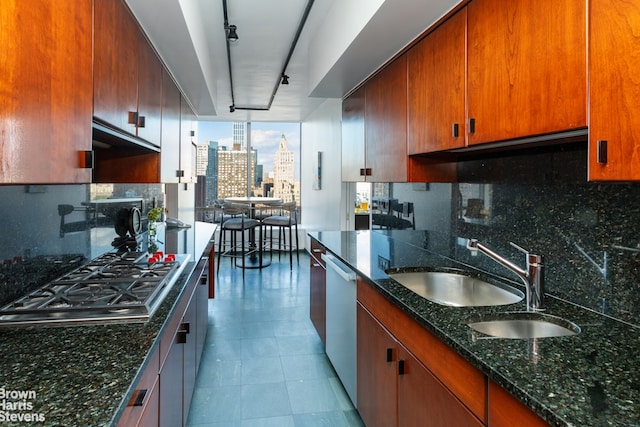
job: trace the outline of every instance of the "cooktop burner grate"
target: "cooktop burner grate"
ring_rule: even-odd
[[[178,261],[148,263],[146,253],[127,253],[121,254],[109,253],[103,255],[22,297],[0,308],[0,326],[7,324],[38,324],[72,322],[119,321],[147,321],[155,311],[166,295],[166,293],[178,276],[177,271],[183,269],[189,255],[177,256]]]

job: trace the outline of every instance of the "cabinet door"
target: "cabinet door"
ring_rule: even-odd
[[[534,2],[527,0],[474,0],[468,6],[468,118],[476,124],[467,128],[469,145],[550,133],[585,127],[587,102],[586,93],[586,0],[543,0]]]
[[[176,85],[167,71],[163,69],[163,88],[161,134],[161,181],[164,183],[177,183],[179,179],[177,174],[180,167],[180,111],[181,95]]]
[[[136,135],[136,123],[132,120],[131,113],[137,112],[138,52],[141,35],[138,28],[137,23],[123,1],[119,0],[94,1],[94,117],[112,126]]]
[[[140,36],[139,57],[138,103],[137,110],[139,117],[139,122],[136,129],[137,136],[155,145],[160,146],[161,132],[162,83],[162,77],[163,67],[158,57],[145,38]]]
[[[196,376],[199,369],[200,362],[206,339],[208,324],[208,297],[209,277],[207,273],[208,271],[208,263],[206,259],[199,261],[199,264],[203,264],[203,273],[200,277],[194,296],[196,299],[196,311],[197,315],[196,326]]]
[[[388,427],[397,425],[397,395],[396,391],[397,379],[396,367],[397,353],[396,341],[376,319],[364,308],[358,302],[357,307],[357,407],[361,417],[367,427]]]
[[[590,2],[589,32],[589,76],[590,86],[589,149],[589,180],[640,180],[640,135],[637,130],[640,119],[640,86],[637,82],[638,69],[640,65],[640,58],[632,53],[640,51],[640,40],[637,36],[640,31],[640,4],[636,2],[613,0],[600,0]]]
[[[463,426],[470,427],[475,426],[479,427],[483,425],[447,388],[404,347],[398,344],[398,426],[418,426],[426,424],[431,427]]]
[[[490,380],[489,385],[488,427],[510,427],[514,425],[514,420],[518,420],[518,426],[525,427],[545,427],[550,425],[541,418],[530,409],[516,399],[494,382]]]
[[[464,147],[466,131],[465,121],[466,113],[465,69],[466,63],[466,7],[445,22],[411,49],[407,54],[408,64],[408,154],[419,154],[454,148]]]
[[[183,425],[183,365],[184,361],[183,354],[184,343],[186,339],[186,335],[184,331],[178,331],[173,337],[172,344],[168,352],[160,371],[160,397],[159,426],[164,427],[175,427]]]
[[[365,130],[364,126],[365,110],[365,88],[361,87],[344,100],[342,106],[342,181],[349,182],[357,182],[365,180],[364,170],[365,168]]]
[[[80,168],[79,151],[91,150],[92,72],[92,2],[88,0],[61,2],[50,0],[21,1],[17,0],[3,0],[0,9],[0,69],[2,73],[0,80],[0,182],[4,184],[37,183],[87,183],[91,181],[91,170]]]
[[[181,107],[180,136],[180,175],[181,173],[180,182],[196,182],[196,158],[195,160],[196,150],[195,145],[197,128],[196,121],[196,116],[184,97],[181,96]]]
[[[312,254],[310,257],[310,318],[323,344],[326,345],[326,272],[325,268],[319,260]],[[321,255],[318,253],[318,257]]]
[[[367,181],[378,182],[407,182],[407,61],[406,56],[401,56],[385,68],[366,85],[365,118],[365,159],[366,167],[371,170],[371,176],[367,176]]]
[[[181,329],[186,332],[186,341],[183,346],[183,390],[182,399],[183,397],[182,425],[186,425],[186,419],[188,414],[195,385],[197,367],[196,363],[197,359],[197,301],[198,292],[194,292],[188,307],[185,313]]]

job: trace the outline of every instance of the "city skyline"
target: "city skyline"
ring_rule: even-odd
[[[280,138],[284,134],[286,139],[288,148],[293,152],[296,159],[295,179],[299,180],[300,171],[299,165],[301,141],[300,140],[300,123],[263,122],[251,122],[252,131],[251,146],[258,152],[258,163],[264,166],[264,172],[266,176],[273,175],[273,167],[275,158],[275,154],[280,144]],[[217,141],[220,146],[225,146],[231,149],[233,142],[233,122],[222,122],[205,121],[199,122],[198,133],[198,143],[203,144],[209,141]]]

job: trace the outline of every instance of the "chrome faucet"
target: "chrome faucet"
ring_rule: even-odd
[[[540,311],[544,310],[543,301],[544,283],[543,268],[543,259],[542,255],[534,255],[510,241],[511,245],[522,252],[526,254],[526,269],[521,268],[505,258],[499,255],[477,241],[477,239],[469,239],[467,245],[467,249],[474,251],[479,251],[513,272],[523,280],[526,290],[526,311]]]

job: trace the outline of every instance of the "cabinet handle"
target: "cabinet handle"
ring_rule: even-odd
[[[202,276],[200,279],[200,285],[206,285],[208,281],[208,280],[207,276]]]
[[[176,177],[181,178],[185,176],[185,174],[184,170],[176,170]]]
[[[135,398],[131,400],[129,405],[127,406],[143,406],[148,390],[146,389],[140,389],[142,390],[137,390],[137,394]]]
[[[365,176],[366,174],[366,170],[365,168],[361,168],[360,171],[359,175],[361,176]]]
[[[91,150],[80,150],[82,151],[78,151],[78,158],[79,168],[88,169],[93,169],[94,167],[94,152]]]
[[[405,373],[405,361],[403,360],[399,360],[398,363],[398,375],[404,375]]]
[[[176,335],[176,343],[179,344],[185,344],[187,341],[187,332],[183,331],[179,331]]]
[[[138,121],[138,112],[129,111],[128,114],[128,124],[137,125]]]
[[[313,267],[318,268],[316,267],[321,267],[321,264],[317,263],[313,263]]]
[[[370,168],[366,168],[365,171],[365,175],[367,176],[371,176],[372,174],[372,169]]]
[[[452,136],[455,138],[459,137],[459,125],[458,123],[454,123],[452,127]]]
[[[393,349],[391,348],[387,348],[386,351],[386,361],[389,363],[393,361]]]
[[[597,145],[597,162],[600,163],[607,163],[608,145],[608,141],[606,140],[598,140]]]
[[[469,133],[475,133],[475,120],[474,118],[470,118],[469,121]]]
[[[187,334],[191,333],[190,332],[190,322],[183,322],[180,327],[180,331],[184,332]]]
[[[136,123],[136,126],[139,128],[144,128],[146,123],[145,116],[138,116]]]

